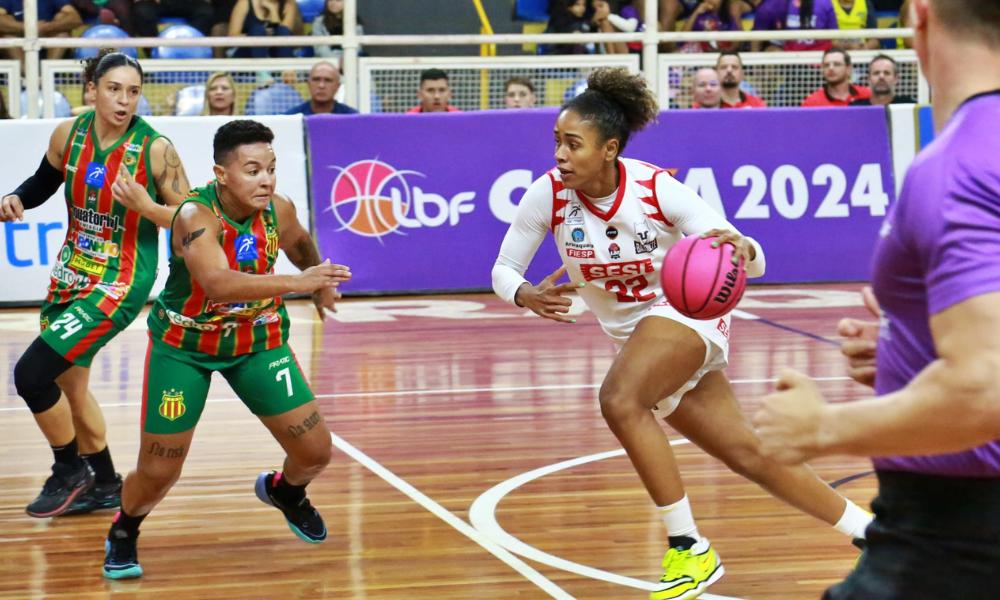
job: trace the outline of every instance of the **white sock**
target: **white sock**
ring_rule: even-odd
[[[843,533],[854,538],[865,538],[865,531],[868,525],[872,522],[873,518],[871,514],[867,512],[852,502],[848,500],[845,512],[834,528]]]
[[[679,502],[663,507],[657,507],[663,521],[667,529],[668,536],[673,537],[690,537],[696,542],[701,540],[696,527],[688,497],[685,495]]]

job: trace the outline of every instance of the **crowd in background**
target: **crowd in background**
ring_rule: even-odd
[[[343,35],[344,0],[325,0],[323,8],[307,29],[296,0],[38,0],[39,36],[68,37],[87,20],[120,28],[130,36],[156,37],[164,19],[181,19],[205,36],[292,36],[310,32],[316,36]],[[690,42],[679,45],[662,44],[659,51],[688,53],[723,52],[714,68],[699,69],[690,80],[694,108],[763,108],[768,105],[745,84],[740,51],[825,51],[822,68],[825,85],[807,97],[801,106],[838,106],[899,103],[913,99],[895,94],[898,77],[896,61],[883,54],[869,64],[869,88],[852,83],[853,66],[848,50],[883,48],[879,40],[858,38],[842,40],[821,40],[733,42]],[[876,9],[900,10],[900,26],[906,27],[907,0],[659,0],[659,30],[710,31],[824,29],[877,29]],[[289,111],[293,114],[351,113],[357,110],[334,99],[340,87],[342,47],[318,44],[301,50],[290,46],[214,48],[215,57],[266,58],[313,56],[327,59],[314,65],[307,78],[309,99]],[[547,33],[644,32],[644,0],[550,0]],[[450,104],[452,92],[447,72],[437,69],[422,72],[414,106],[408,113],[459,111]],[[207,79],[199,106],[202,115],[236,115],[236,84],[231,74],[219,71]],[[624,43],[566,43],[538,45],[540,54],[611,54],[642,53],[641,42]],[[530,108],[536,105],[535,85],[527,77],[512,77],[504,83],[504,105],[508,108]],[[0,37],[23,36],[23,0],[0,0]],[[20,47],[5,49],[8,58],[24,60]],[[85,81],[82,106],[73,109],[73,115],[89,109]],[[47,49],[46,58],[62,58],[65,49]],[[0,118],[10,118],[4,100],[0,97]],[[893,39],[888,46],[907,47],[910,41]],[[177,89],[167,100],[172,109],[178,101]],[[363,34],[363,24],[358,20],[358,33]]]

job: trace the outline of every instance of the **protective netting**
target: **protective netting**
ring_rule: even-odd
[[[787,62],[776,64],[776,54],[757,56],[750,54],[743,54],[745,80],[743,87],[744,91],[763,98],[770,107],[798,107],[808,95],[822,88],[824,82],[820,65],[822,56],[817,52],[814,56],[787,54]],[[690,108],[693,103],[692,91],[695,72],[700,68],[716,66],[716,55],[706,53],[701,61],[689,56],[673,64],[670,56],[661,56],[660,72],[661,82],[666,77],[670,108]],[[918,99],[919,69],[915,53],[894,54],[899,80],[896,90],[897,95],[906,95]],[[852,81],[857,85],[868,85],[869,63],[876,53],[862,53],[852,54],[854,64]],[[668,106],[664,98],[660,99],[661,106]],[[661,96],[665,89],[662,85],[660,90]],[[764,64],[759,63],[763,59],[768,61]]]
[[[371,112],[401,113],[418,105],[417,91],[420,85],[421,70],[429,68],[440,68],[448,74],[452,97],[450,104],[462,111],[505,108],[505,82],[515,76],[527,78],[535,88],[536,107],[561,105],[565,99],[585,89],[587,76],[596,68],[603,66],[623,66],[622,62],[602,61],[602,57],[594,57],[590,64],[575,66],[562,65],[540,59],[529,65],[506,66],[478,65],[440,65],[432,64],[415,67],[408,65],[373,65],[362,68],[362,77],[367,79],[371,95]]]

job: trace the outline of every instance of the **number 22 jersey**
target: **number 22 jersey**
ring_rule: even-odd
[[[665,302],[660,280],[660,270],[669,248],[686,235],[698,235],[713,229],[736,230],[727,220],[712,209],[693,191],[674,179],[669,173],[645,162],[621,158],[617,162],[621,182],[615,193],[605,198],[591,199],[579,192],[564,188],[558,169],[553,169],[534,182],[523,196],[514,221],[504,239],[493,274],[494,290],[506,301],[513,304],[517,289],[526,281],[523,276],[547,232],[551,231],[571,281],[587,284],[578,291],[589,309],[594,312],[606,333],[616,342],[622,343],[630,336],[636,325],[654,306]],[[763,274],[765,265],[762,249],[754,242],[757,258],[748,265],[748,277],[758,277]],[[716,327],[716,322],[697,322],[675,314],[684,324]],[[719,325],[728,338],[728,315]]]

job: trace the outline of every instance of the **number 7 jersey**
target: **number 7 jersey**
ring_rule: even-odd
[[[547,230],[553,234],[562,260],[572,281],[586,284],[579,292],[589,309],[595,313],[605,331],[617,342],[624,342],[651,307],[665,302],[660,281],[660,270],[669,248],[686,235],[700,234],[713,229],[736,230],[733,226],[704,202],[698,195],[663,170],[644,162],[630,159],[618,159],[620,183],[614,196],[596,201],[563,186],[559,171],[554,169],[535,182],[523,196],[514,222],[504,241],[494,274],[494,287],[501,296],[511,302],[516,289],[524,282],[523,274]],[[752,277],[763,273],[763,251],[757,246],[757,259],[750,264],[747,274]],[[683,321],[704,326],[710,324],[684,318],[677,314]]]

